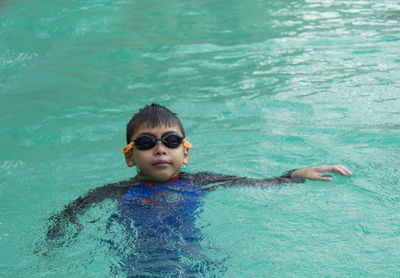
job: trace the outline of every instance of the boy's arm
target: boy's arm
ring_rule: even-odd
[[[190,182],[201,185],[220,183],[210,187],[204,189],[206,190],[211,190],[221,186],[250,185],[262,187],[265,187],[277,185],[285,183],[302,183],[307,179],[319,181],[332,181],[331,177],[324,176],[324,172],[332,172],[340,175],[347,176],[351,175],[351,173],[345,166],[339,165],[325,165],[321,166],[315,166],[289,171],[279,177],[267,179],[257,179],[227,175],[218,174],[207,172],[202,172],[195,174],[189,174],[183,173],[183,178]]]
[[[235,176],[231,175],[218,174],[210,172],[201,172],[194,174],[182,173],[181,177],[188,182],[204,186],[211,184],[216,184],[212,186],[204,188],[204,190],[212,190],[218,187],[222,187],[242,185],[265,187],[277,185],[285,183],[300,183],[304,182],[304,179],[300,177],[291,178],[291,173],[296,170],[291,170],[279,177],[264,179],[259,179],[244,177]]]
[[[127,181],[123,181],[121,182],[100,187],[90,191],[85,196],[77,198],[77,199],[65,207],[64,210],[54,215],[49,218],[49,226],[46,235],[46,240],[51,240],[59,238],[64,236],[65,231],[65,227],[71,223],[75,224],[78,228],[78,230],[82,230],[82,227],[79,223],[77,216],[85,212],[94,204],[99,203],[107,199],[115,199],[121,196],[126,193],[134,182],[134,178]]]

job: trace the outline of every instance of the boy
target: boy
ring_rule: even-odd
[[[332,172],[346,177],[352,174],[346,167],[340,165],[328,166],[316,166],[290,171],[279,177],[271,179],[256,179],[203,172],[192,174],[181,172],[181,167],[188,164],[191,144],[186,140],[183,126],[177,116],[165,107],[156,104],[152,104],[145,107],[132,117],[127,126],[126,136],[127,146],[122,149],[126,163],[130,167],[136,166],[137,176],[129,180],[96,188],[85,196],[76,200],[66,207],[61,213],[50,218],[52,224],[47,233],[47,239],[55,239],[63,235],[64,227],[68,221],[74,223],[81,229],[77,217],[93,205],[107,199],[115,199],[118,203],[118,211],[109,221],[109,227],[117,224],[119,230],[124,230],[124,235],[130,235],[134,239],[134,250],[123,255],[125,262],[122,267],[123,271],[131,275],[160,275],[168,276],[175,271],[177,267],[187,276],[195,275],[199,273],[207,273],[216,268],[216,263],[211,261],[199,253],[201,237],[200,232],[195,226],[195,221],[197,209],[201,204],[204,190],[211,190],[219,186],[252,185],[263,187],[287,183],[295,183],[302,182],[306,179],[331,182],[332,178],[324,176],[324,172]],[[182,263],[182,257],[195,261],[202,267],[189,266]],[[161,262],[162,266],[150,263],[148,258]],[[113,241],[109,249],[115,249],[117,245]],[[138,230],[132,235],[132,227]]]

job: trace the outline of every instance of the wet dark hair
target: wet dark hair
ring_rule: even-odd
[[[148,127],[153,128],[163,125],[170,127],[174,126],[178,126],[184,138],[185,134],[183,126],[177,115],[168,109],[164,106],[154,103],[150,104],[152,105],[148,105],[141,109],[135,114],[133,115],[131,119],[127,125],[126,132],[126,139],[128,145],[132,140],[132,136],[135,131],[138,127],[144,123],[146,123]]]

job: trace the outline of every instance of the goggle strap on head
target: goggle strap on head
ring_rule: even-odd
[[[133,149],[134,143],[133,141],[131,142],[126,146],[122,148],[121,153],[126,154]]]

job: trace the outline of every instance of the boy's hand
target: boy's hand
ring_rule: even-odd
[[[323,174],[326,172],[331,172],[344,176],[349,176],[353,173],[344,166],[340,165],[323,165],[321,166],[315,166],[299,169],[291,173],[291,178],[305,178],[310,180],[321,181],[332,181],[332,178]]]

